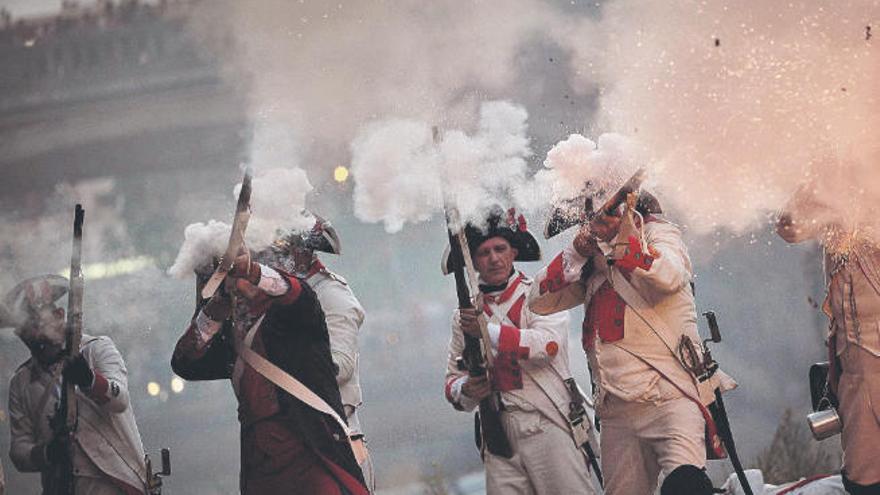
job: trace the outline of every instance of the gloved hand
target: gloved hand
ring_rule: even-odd
[[[67,362],[62,372],[64,378],[77,385],[81,388],[87,388],[91,387],[94,380],[94,374],[90,367],[81,353],[74,358]]]
[[[261,271],[260,264],[251,260],[249,254],[242,254],[236,258],[231,269],[228,274],[227,283],[231,283],[233,288],[230,290],[250,301],[253,301],[260,297],[267,297],[258,287],[261,276]]]
[[[592,232],[589,226],[583,226],[578,232],[573,242],[573,245],[576,251],[583,257],[588,258],[594,255],[601,254],[601,251],[598,246],[597,241]]]
[[[70,439],[69,435],[58,435],[45,445],[45,458],[47,464],[56,464],[66,462],[70,454]]]
[[[249,254],[240,254],[235,260],[232,267],[228,273],[229,278],[242,279],[246,280],[253,285],[257,285],[259,283],[261,274],[259,263],[252,261]]]
[[[202,310],[210,319],[216,322],[223,322],[229,317],[232,311],[232,305],[231,298],[226,295],[226,291],[218,291],[205,305]]]

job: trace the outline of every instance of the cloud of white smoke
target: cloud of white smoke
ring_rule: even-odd
[[[580,134],[574,134],[556,144],[547,154],[543,169],[539,170],[534,177],[532,198],[553,204],[570,199],[581,193],[589,181],[589,191],[593,194],[597,194],[597,202],[616,191],[645,161],[646,153],[635,140],[619,134],[608,133],[599,136],[596,143]]]
[[[270,245],[278,236],[280,231],[291,229],[301,230],[310,228],[314,222],[314,217],[309,214],[303,214],[307,194],[313,189],[303,169],[271,167],[273,168],[257,169],[252,180],[251,213],[245,236],[245,242],[249,249],[258,251]],[[197,268],[222,255],[226,249],[231,229],[228,223],[211,219],[206,223],[197,222],[186,227],[184,233],[184,241],[173,264],[167,272],[175,278],[186,278]],[[241,184],[237,184],[233,190],[230,203],[230,215],[240,192]]]
[[[880,204],[880,186],[877,130],[880,123],[880,49],[868,26],[880,26],[880,1],[802,2],[705,2],[649,3],[626,0],[605,4],[601,24],[605,54],[596,63],[603,87],[599,125],[608,130],[637,136],[653,155],[652,175],[684,220],[697,233],[723,227],[739,232],[759,226],[768,212],[780,208],[793,189],[808,177],[818,177],[818,191],[824,202],[853,223],[873,220],[869,209],[857,205]],[[593,53],[586,53],[581,59],[588,62]]]
[[[384,222],[387,232],[398,232],[404,224],[428,220],[436,212],[441,212],[446,200],[458,207],[463,219],[478,219],[492,205],[518,195],[526,183],[526,158],[532,154],[527,135],[526,110],[508,102],[487,102],[481,106],[478,130],[470,134],[460,130],[446,131],[439,142],[434,142],[431,126],[425,122],[398,119],[376,122],[366,127],[352,143],[352,172],[356,182],[354,193],[355,213],[362,220],[370,222]]]

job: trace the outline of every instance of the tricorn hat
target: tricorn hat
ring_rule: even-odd
[[[0,311],[0,327],[19,327],[39,312],[40,309],[46,306],[54,306],[55,302],[67,293],[69,283],[67,278],[57,275],[41,275],[21,282],[8,292],[4,299],[5,311]]]
[[[485,228],[468,222],[464,228],[471,256],[483,242],[494,237],[501,237],[505,239],[518,251],[514,261],[537,261],[541,259],[540,247],[536,239],[528,229],[524,215],[518,214],[513,207],[505,211],[497,206],[490,210],[485,222]],[[445,276],[455,270],[450,255],[449,245],[443,252],[441,268]]]

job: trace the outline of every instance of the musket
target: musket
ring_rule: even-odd
[[[251,212],[250,206],[252,175],[251,168],[246,166],[237,202],[235,214],[226,250],[210,279],[206,282],[201,292],[202,298],[207,299],[211,298],[226,277],[227,273],[231,270],[235,260],[244,244],[244,235]]]
[[[50,484],[46,491],[52,495],[74,495],[74,482],[72,461],[74,452],[73,436],[76,432],[78,415],[76,393],[76,385],[68,379],[62,377],[61,396],[54,415],[50,420],[50,425],[53,431],[53,437],[68,437],[70,450],[64,461],[53,465],[49,478]],[[66,330],[65,331],[65,347],[62,358],[67,361],[79,352],[82,333],[82,306],[84,285],[81,267],[82,241],[82,230],[84,219],[84,210],[78,203],[75,208],[73,231],[73,237],[69,283]]]
[[[477,286],[476,276],[469,250],[465,232],[457,209],[446,204],[447,229],[450,245],[450,261],[455,279],[459,309],[473,309],[475,306],[471,296]],[[479,420],[483,440],[488,451],[494,455],[510,459],[514,454],[500,418],[501,406],[499,392],[493,392],[479,402]],[[493,360],[492,352],[483,352],[491,347],[485,318],[480,316],[479,320],[482,339],[464,333],[465,345],[462,358],[469,375],[473,377],[487,376],[487,367],[492,370]]]
[[[599,209],[595,208],[592,195],[586,192],[589,183],[584,187],[585,191],[576,197],[562,202],[561,206],[554,208],[544,230],[545,239],[549,239],[573,226],[587,223],[599,214],[612,215],[625,202],[630,194],[638,192],[637,210],[644,213],[663,213],[659,203],[655,197],[646,191],[639,190],[647,174],[647,169],[641,166]]]
[[[718,433],[724,445],[737,476],[746,495],[754,495],[737,452],[727,412],[725,407],[720,389],[716,388],[714,392],[715,402],[708,407],[718,429]],[[711,310],[702,314],[706,317],[709,326],[711,338],[703,342],[704,353],[703,364],[706,370],[707,378],[718,369],[718,364],[712,357],[707,344],[710,341],[716,344],[722,340],[715,314]]]

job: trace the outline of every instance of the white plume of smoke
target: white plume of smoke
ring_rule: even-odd
[[[526,182],[527,158],[532,153],[527,135],[527,113],[524,108],[502,101],[483,103],[478,128],[472,135],[460,130],[446,131],[440,143],[434,143],[432,129],[428,123],[411,120],[394,119],[369,124],[352,143],[352,173],[356,182],[354,191],[355,213],[362,221],[384,222],[387,232],[398,232],[405,224],[428,220],[435,212],[441,212],[446,198],[456,205],[464,219],[480,219],[488,207],[517,195]]]
[[[880,26],[880,1],[802,2],[703,2],[649,3],[625,0],[605,4],[601,23],[606,53],[597,61],[589,51],[580,58],[584,64],[592,63],[605,86],[601,104],[601,126],[607,130],[636,135],[657,160],[651,175],[685,221],[697,233],[723,227],[739,232],[759,226],[769,211],[779,208],[797,185],[809,177],[815,179],[822,201],[851,223],[873,220],[869,205],[880,204],[880,176],[875,173],[880,162],[877,133],[880,122],[880,47],[867,26]]]
[[[558,143],[549,151],[541,169],[534,176],[532,197],[552,204],[572,198],[582,192],[588,181],[591,193],[598,193],[599,198],[612,194],[645,162],[646,153],[635,140],[619,134],[608,133],[600,136],[595,142],[579,134],[573,134]],[[540,207],[545,205],[538,204],[534,207]]]
[[[290,229],[302,230],[310,228],[314,223],[314,217],[309,214],[304,214],[306,196],[312,189],[305,172],[298,168],[284,168],[275,167],[256,170],[252,182],[251,207],[252,212],[245,235],[245,242],[249,249],[258,251],[270,245],[278,236],[280,232]],[[174,263],[168,270],[169,275],[178,278],[186,278],[197,268],[211,262],[213,258],[221,256],[225,252],[231,229],[228,223],[211,219],[206,223],[194,223],[185,228],[183,242]],[[230,209],[237,199],[241,188],[241,184],[234,186]]]
[[[230,233],[231,228],[229,224],[210,219],[207,223],[194,223],[187,226],[184,231],[184,241],[173,264],[168,270],[169,275],[181,279],[190,276],[196,268],[201,266],[224,253]]]

